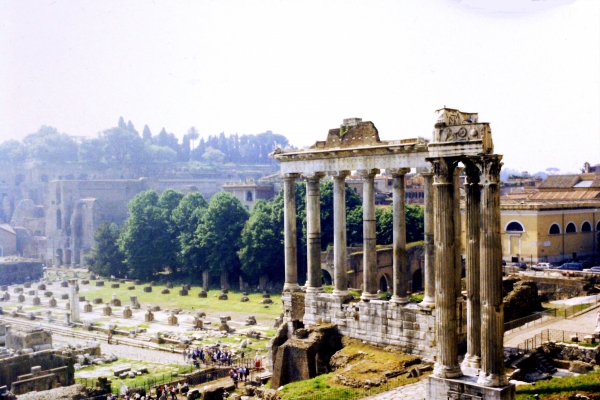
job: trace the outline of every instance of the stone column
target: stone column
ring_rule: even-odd
[[[425,291],[423,300],[419,305],[423,307],[435,307],[435,272],[434,267],[435,263],[434,250],[434,221],[433,208],[434,196],[432,183],[433,177],[433,173],[423,173],[424,183],[424,236],[425,258],[424,265],[424,287]]]
[[[433,374],[441,378],[453,378],[461,376],[462,372],[458,363],[457,308],[455,258],[454,204],[454,193],[453,174],[455,166],[453,159],[435,158],[430,160],[433,166],[434,178],[434,212],[435,220],[434,224],[435,246],[435,283],[436,287],[435,300],[436,315],[435,322],[438,355]]]
[[[464,302],[462,295],[462,285],[461,281],[462,269],[462,249],[461,245],[462,229],[461,222],[460,199],[460,174],[464,168],[461,167],[455,167],[453,178],[454,194],[454,217],[455,253],[454,251],[455,260],[456,276],[455,278],[457,302]],[[458,315],[459,330],[463,325],[462,320],[462,313]]]
[[[503,327],[502,268],[501,262],[502,256],[500,229],[500,185],[501,156],[497,155],[481,156],[480,162],[481,178],[481,234],[480,238],[481,250],[480,258],[481,266],[480,284],[481,296],[481,329],[482,344],[481,351],[481,369],[478,384],[495,387],[507,385],[506,377],[504,374]]]
[[[71,320],[74,322],[81,322],[80,318],[79,307],[79,301],[78,280],[76,279],[68,279],[69,289],[69,297],[71,316]]]
[[[325,175],[322,173],[315,173],[306,176],[307,184],[306,192],[307,232],[307,275],[306,292],[322,292],[321,251],[320,209],[320,179]]]
[[[375,208],[374,178],[380,171],[376,169],[358,171],[364,181],[363,186],[363,292],[361,296],[362,300],[367,301],[380,298],[377,294],[378,287],[377,282],[377,264],[376,241],[376,231]]]
[[[394,169],[390,171],[393,178],[393,276],[393,294],[391,301],[395,303],[404,304],[409,303],[408,292],[409,271],[407,269],[406,242],[405,194],[405,174],[411,171],[407,167],[400,169]]]
[[[465,199],[466,211],[465,215],[466,225],[466,274],[467,296],[467,351],[462,366],[465,368],[479,369],[481,365],[481,328],[480,285],[480,200],[479,171],[473,164],[467,163],[465,189]]]
[[[333,174],[334,180],[333,206],[334,210],[334,285],[333,296],[345,297],[349,295],[347,279],[347,262],[346,225],[345,185],[345,180],[351,171],[340,171]]]
[[[295,181],[299,175],[297,174],[286,174],[283,176],[284,186],[284,231],[285,253],[285,281],[283,291],[287,291],[292,292],[301,290],[298,284],[297,257],[297,239],[295,185]]]

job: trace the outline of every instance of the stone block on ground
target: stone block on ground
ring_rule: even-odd
[[[98,287],[104,286],[104,281],[98,280],[100,281],[96,281],[95,285]]]
[[[135,286],[128,286],[127,289],[130,290],[135,290]]]
[[[96,298],[94,299],[93,299],[92,303],[95,304],[101,304],[103,303],[102,298]]]
[[[228,296],[227,294],[222,292],[219,296],[218,299],[219,300],[228,300]]]
[[[167,282],[166,287],[166,288],[171,289],[173,288],[173,284],[171,282]]]
[[[118,283],[111,283],[111,288],[120,288],[120,284]]]
[[[184,289],[181,289],[179,292],[179,296],[187,296],[188,294],[188,290]]]
[[[143,292],[149,293],[152,292],[152,286],[147,286],[143,288]]]
[[[69,295],[66,293],[62,293],[61,295],[60,293],[60,298],[61,300],[65,300],[69,299]]]
[[[203,290],[199,292],[198,295],[199,298],[207,298],[207,292]]]
[[[161,294],[169,294],[170,292],[170,290],[165,288],[165,290],[164,288],[161,292]]]

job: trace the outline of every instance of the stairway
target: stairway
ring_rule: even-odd
[[[550,374],[554,374],[557,370],[554,366],[551,361],[546,354],[538,350],[531,355],[534,357],[536,367],[540,372],[544,372]]]

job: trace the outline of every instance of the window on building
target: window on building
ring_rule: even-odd
[[[62,213],[60,209],[57,210],[56,219],[56,229],[62,229]]]
[[[584,232],[589,232],[593,229],[591,229],[591,224],[587,221],[586,221],[582,224],[581,231]]]
[[[549,233],[551,235],[556,234],[560,234],[561,232],[559,225],[555,223],[554,223],[550,226]]]
[[[573,222],[569,222],[566,227],[566,233],[576,233],[576,226]]]
[[[253,195],[251,191],[247,191],[246,194],[246,201],[253,201]]]
[[[511,221],[506,227],[506,231],[509,232],[522,232],[524,231],[524,227],[523,226],[520,222],[515,221]]]

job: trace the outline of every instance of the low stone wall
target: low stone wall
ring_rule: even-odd
[[[551,341],[543,344],[542,347],[543,352],[554,359],[568,361],[580,361],[595,365],[600,363],[600,346],[593,348],[585,347],[574,344],[570,344],[556,343]]]
[[[45,371],[33,372],[29,374],[19,376],[19,380],[12,383],[11,388],[11,392],[16,395],[24,394],[34,391],[42,391],[64,386],[68,386],[70,383],[68,375],[68,369],[66,366]]]
[[[309,326],[321,323],[336,324],[341,334],[348,337],[364,341],[375,346],[392,346],[408,354],[418,355],[427,360],[434,360],[436,353],[434,319],[435,310],[420,307],[414,303],[400,306],[388,301],[374,300],[368,302],[352,301],[344,303],[329,294],[293,294],[285,293],[282,297],[286,317],[290,320],[294,320],[299,314],[292,309],[292,298],[305,296],[303,319],[304,326]],[[460,332],[466,332],[466,307],[461,306],[467,303],[461,303],[459,307],[463,329]]]
[[[67,357],[60,356],[57,350],[45,350],[43,351],[14,356],[0,359],[0,387],[5,385],[10,386],[14,382],[19,381],[19,376],[30,374],[32,367],[39,366],[44,371],[63,367],[67,367],[66,377],[65,379],[66,385],[74,384],[74,375],[73,360],[71,356]],[[47,388],[39,390],[47,390]]]
[[[4,261],[0,262],[0,285],[5,285],[20,284],[29,281],[33,281],[41,279],[43,275],[43,265],[40,261],[25,259],[24,260],[8,261]]]

